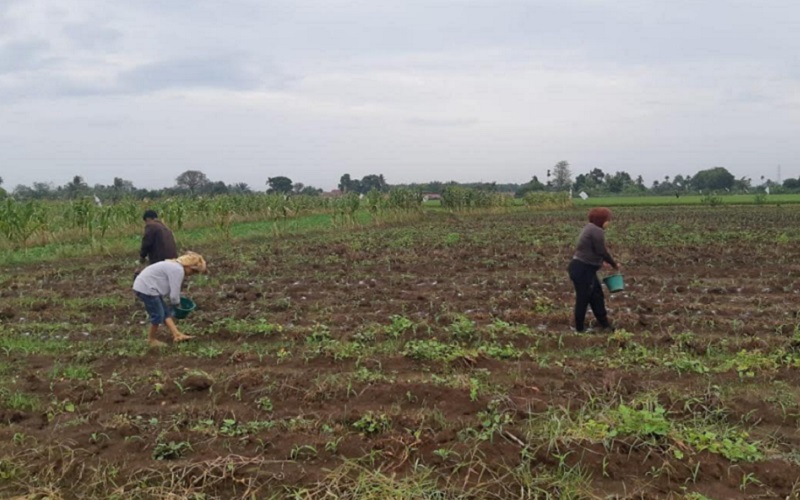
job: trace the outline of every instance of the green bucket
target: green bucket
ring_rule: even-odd
[[[615,293],[624,290],[624,285],[623,278],[622,274],[613,274],[615,275],[610,275],[603,278],[603,281],[611,293]]]
[[[181,297],[180,301],[180,305],[174,307],[174,317],[178,319],[184,319],[196,308],[196,304],[190,299],[186,297]]]

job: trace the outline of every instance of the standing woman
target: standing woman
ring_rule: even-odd
[[[602,266],[604,262],[618,271],[620,267],[606,248],[604,231],[608,226],[611,219],[611,211],[607,208],[593,208],[588,213],[589,222],[583,229],[578,237],[575,254],[568,268],[569,276],[574,286],[576,294],[576,299],[574,311],[576,331],[581,332],[585,331],[585,318],[587,306],[591,306],[592,311],[599,324],[606,330],[613,330],[607,315],[604,299],[604,294],[596,273]]]

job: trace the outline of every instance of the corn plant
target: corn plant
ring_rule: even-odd
[[[67,212],[71,227],[87,233],[90,239],[94,238],[95,216],[95,212],[96,206],[91,198],[84,197],[79,199],[72,201]]]
[[[382,210],[383,206],[383,194],[378,190],[373,188],[365,195],[364,200],[367,210],[374,215],[376,215]]]
[[[188,210],[189,200],[181,198],[173,199],[172,198],[165,201],[163,205],[160,208],[161,218],[169,225],[177,229],[182,229],[184,226],[186,216]]]
[[[46,218],[45,213],[40,203],[33,201],[22,203],[17,202],[11,198],[7,198],[0,207],[0,231],[17,247],[25,246],[28,240],[36,231],[44,226]]]
[[[104,238],[108,229],[118,221],[118,215],[112,206],[98,208],[97,217],[97,226],[100,232],[100,239]]]
[[[549,210],[547,209],[560,209],[572,207],[573,202],[568,192],[530,192],[525,195],[524,200],[525,204],[528,208]]]
[[[351,225],[355,225],[355,214],[360,206],[360,202],[359,195],[355,193],[349,193],[336,199],[333,204],[333,220],[334,224],[343,224],[348,223]]]
[[[421,191],[405,188],[398,188],[390,190],[387,202],[388,208],[408,212],[417,212],[421,210],[423,198]]]
[[[237,201],[233,198],[228,196],[220,196],[215,198],[214,198],[211,204],[211,210],[214,215],[215,225],[221,232],[228,241],[230,238],[230,227],[236,213],[235,205]]]
[[[508,206],[509,202],[507,197],[499,194],[477,189],[467,188],[459,186],[447,186],[442,194],[442,206],[456,212],[491,209]]]

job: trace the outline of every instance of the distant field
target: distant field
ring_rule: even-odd
[[[632,206],[645,205],[649,206],[672,205],[702,205],[703,195],[689,195],[678,198],[674,196],[638,196],[594,197],[584,200],[576,197],[574,201],[576,205],[588,205],[595,206],[599,205],[616,206]],[[757,204],[756,195],[745,194],[743,195],[719,195],[718,197],[722,205],[744,205]],[[789,204],[800,203],[800,194],[781,194],[779,195],[767,195],[763,204]]]
[[[678,198],[674,196],[614,196],[592,197],[584,201],[576,195],[573,199],[575,206],[682,206],[703,205],[704,195],[682,195]],[[717,195],[718,205],[751,205],[762,204],[766,205],[787,204],[800,204],[800,194],[790,194],[768,195],[762,199],[757,199],[756,194],[737,194],[735,195]],[[433,199],[422,204],[427,208],[441,208],[441,202]],[[514,205],[521,206],[526,203],[521,199],[514,199]]]

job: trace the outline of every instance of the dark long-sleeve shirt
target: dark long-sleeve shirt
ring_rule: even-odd
[[[143,261],[146,257],[151,265],[168,259],[173,259],[177,258],[177,248],[174,236],[170,230],[159,220],[153,220],[146,223],[140,252],[140,256]]]
[[[607,249],[605,243],[604,230],[593,223],[588,223],[583,229],[578,237],[574,259],[578,260],[587,264],[598,267],[602,266],[603,261],[608,262],[612,267],[617,268],[617,264]]]

